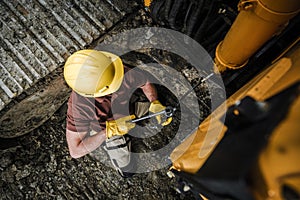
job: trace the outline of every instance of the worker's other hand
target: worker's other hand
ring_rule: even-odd
[[[166,109],[166,107],[162,105],[159,101],[160,100],[156,100],[152,102],[151,103],[149,109],[150,112],[155,113],[162,111]],[[155,117],[157,118],[156,119],[159,125],[160,123],[163,126],[165,126],[171,123],[172,119],[172,117],[167,118],[163,116],[159,115]],[[162,119],[163,118],[165,119]]]
[[[128,133],[131,129],[135,127],[135,123],[129,122],[136,117],[134,116],[136,115],[129,115],[131,116],[126,116],[118,119],[116,120],[106,121],[106,136],[107,138],[111,138],[113,136],[120,135],[124,135]]]

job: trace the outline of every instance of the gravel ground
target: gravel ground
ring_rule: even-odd
[[[6,139],[6,145],[17,143],[17,146],[0,151],[0,172],[1,170],[0,189],[1,199],[189,199],[192,197],[176,193],[176,183],[175,179],[171,179],[166,175],[167,168],[147,173],[136,174],[132,178],[126,179],[121,178],[115,171],[115,170],[99,161],[94,155],[88,155],[79,159],[72,159],[68,152],[65,136],[65,121],[66,103],[45,124],[27,135],[16,139],[12,142]]]

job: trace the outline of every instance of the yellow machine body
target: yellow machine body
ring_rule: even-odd
[[[144,3],[145,7],[149,7],[152,1],[153,0],[144,0]]]
[[[216,70],[222,72],[229,68],[230,69],[237,69],[246,65],[249,58],[273,36],[281,31],[290,19],[299,13],[300,5],[300,1],[296,0],[241,0],[239,4],[239,9],[240,11],[236,19],[222,42],[219,43],[215,54]]]
[[[245,97],[250,96],[259,101],[263,101],[268,98],[276,94],[296,82],[300,80],[300,49],[299,45],[291,50],[275,63],[259,74],[256,77],[230,97],[206,119],[201,123],[197,130],[172,152],[171,159],[173,164],[172,168],[179,171],[184,171],[190,173],[195,173],[201,168],[226,133],[227,127],[219,120],[225,113],[227,108],[234,104]],[[284,184],[291,186],[296,191],[300,194],[300,129],[300,125],[299,121],[300,117],[300,96],[291,107],[287,118],[280,124],[273,133],[267,147],[259,157],[258,168],[258,172],[254,173],[254,180],[258,180],[252,187],[253,192],[258,199],[282,199],[280,192],[280,187]]]
[[[258,172],[256,172],[253,178],[254,182],[252,189],[256,199],[262,199],[279,200],[284,199],[282,195],[282,187],[285,186],[291,189],[299,195],[300,193],[300,122],[300,97],[298,97],[296,101],[293,103],[285,120],[280,123],[273,132],[268,145],[259,156],[258,164]],[[298,51],[291,55],[292,66],[283,77],[284,78],[278,80],[271,89],[267,92],[265,96],[270,96],[275,94],[286,86],[300,79],[300,51],[298,47]]]

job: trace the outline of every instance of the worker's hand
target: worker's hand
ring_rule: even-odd
[[[120,135],[124,135],[128,133],[131,129],[135,127],[135,123],[129,122],[136,117],[134,116],[136,115],[129,115],[131,116],[126,116],[118,119],[116,120],[106,121],[106,136],[107,138],[111,138],[113,136]]]
[[[155,113],[162,111],[166,109],[166,107],[162,105],[159,101],[160,100],[156,100],[152,102],[151,103],[149,109],[150,112]],[[156,116],[156,121],[157,119],[158,124],[162,124],[160,125],[165,126],[171,123],[172,119],[172,117],[170,117],[166,119],[162,120],[162,116],[161,115],[157,115],[159,116]]]

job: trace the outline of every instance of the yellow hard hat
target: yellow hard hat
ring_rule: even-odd
[[[107,95],[112,93],[118,90],[122,82],[124,75],[124,70],[123,66],[122,61],[118,56],[108,52],[93,50],[79,50],[70,56],[67,60],[64,67],[64,77],[67,83],[74,91],[83,96],[88,97],[98,97]]]

